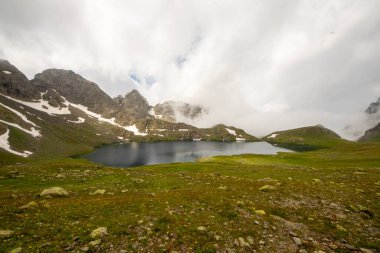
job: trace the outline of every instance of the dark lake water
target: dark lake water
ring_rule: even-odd
[[[130,143],[109,145],[101,147],[90,153],[82,156],[81,157],[100,164],[117,167],[131,167],[145,165],[195,161],[200,158],[213,156],[245,154],[275,154],[278,152],[292,152],[289,150],[273,146],[265,142],[209,142],[197,141],[195,142],[169,142],[147,143]]]

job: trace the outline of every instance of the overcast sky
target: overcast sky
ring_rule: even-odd
[[[146,96],[151,104],[166,100],[179,100],[201,104],[210,109],[210,115],[197,125],[209,126],[215,123],[224,123],[237,126],[259,136],[278,130],[309,125],[322,124],[347,137],[353,138],[353,131],[361,131],[369,126],[363,112],[369,104],[380,96],[380,0],[291,0],[138,0],[134,1],[98,0],[0,0],[0,57],[8,60],[31,78],[37,73],[49,68],[71,69],[97,84],[112,97],[136,88]],[[354,126],[348,131],[342,131],[348,123]]]

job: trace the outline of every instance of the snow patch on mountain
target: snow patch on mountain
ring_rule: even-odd
[[[50,115],[54,115],[55,114],[59,115],[66,114],[71,114],[71,113],[68,108],[68,107],[63,108],[55,107],[51,106],[46,100],[43,100],[42,96],[46,94],[47,90],[45,93],[40,93],[41,95],[41,99],[35,102],[30,102],[21,100],[0,94],[1,95],[9,99],[34,109],[40,111],[47,113]],[[69,102],[65,101],[65,105]]]
[[[161,115],[155,114],[155,112],[154,108],[151,108],[148,112],[148,114],[154,117],[154,118],[161,119],[163,118],[163,115]]]
[[[274,133],[272,134],[267,138],[275,138],[280,134]]]
[[[82,123],[86,122],[85,121],[85,119],[81,117],[78,117],[76,121],[68,120],[68,122],[77,124]]]
[[[225,128],[228,133],[236,136],[236,134],[235,130],[229,129],[230,128]]]
[[[28,123],[36,127],[38,126],[33,122],[27,119],[27,117],[18,111],[5,105],[1,103],[0,104],[0,105],[10,111],[11,111],[20,117],[21,119],[27,123]]]
[[[135,124],[131,126],[125,126],[124,128],[127,130],[132,132],[136,135],[142,136],[146,136],[148,134],[146,133],[139,132],[139,130],[136,126]]]
[[[0,148],[4,149],[5,150],[10,153],[14,153],[13,154],[25,157],[27,157],[33,154],[32,152],[26,150],[23,152],[19,152],[12,149],[10,145],[8,139],[9,141],[9,131],[8,127],[6,131],[4,134],[0,135]]]
[[[9,75],[13,73],[12,72],[4,70],[2,72],[5,74]]]
[[[14,123],[9,122],[2,120],[0,120],[0,122],[8,125],[19,129],[24,132],[33,136],[34,137],[40,137],[42,136],[39,130],[38,130],[33,127],[32,126],[31,130],[25,129],[22,127]]]

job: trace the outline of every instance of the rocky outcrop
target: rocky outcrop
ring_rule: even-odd
[[[149,111],[151,108],[146,100],[138,91],[134,89],[123,97],[120,96],[114,99],[118,104],[118,111],[115,116],[118,123],[125,125],[129,125],[133,124],[138,120],[142,119],[146,119],[149,115]]]
[[[32,85],[42,92],[51,92],[51,90],[58,92],[62,96],[70,102],[76,104],[80,104],[92,111],[101,114],[106,117],[112,117],[118,110],[118,106],[116,102],[103,91],[99,87],[96,83],[87,80],[70,70],[54,69],[48,69],[36,75],[33,80],[31,80]],[[60,103],[50,95],[49,99],[49,103]]]
[[[29,81],[25,75],[14,66],[7,61],[0,59],[0,92],[5,95],[25,100],[30,100],[39,99],[40,95],[38,91],[31,86]]]

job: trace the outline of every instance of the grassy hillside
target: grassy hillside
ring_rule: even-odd
[[[21,247],[24,252],[224,252],[303,252],[364,252],[380,252],[380,208],[378,204],[380,199],[380,143],[346,143],[328,149],[302,153],[282,153],[278,155],[250,155],[208,158],[195,163],[183,163],[124,169],[104,167],[81,160],[69,159],[44,161],[0,167],[0,253]],[[62,187],[69,192],[69,196],[62,198],[45,198],[38,195],[45,189],[53,186]],[[107,235],[93,239],[89,234],[98,227],[107,227]]]
[[[298,151],[307,151],[328,148],[333,146],[342,144],[348,142],[332,131],[319,125],[315,126],[305,127],[282,131],[275,132],[263,138],[267,142],[283,147]]]

